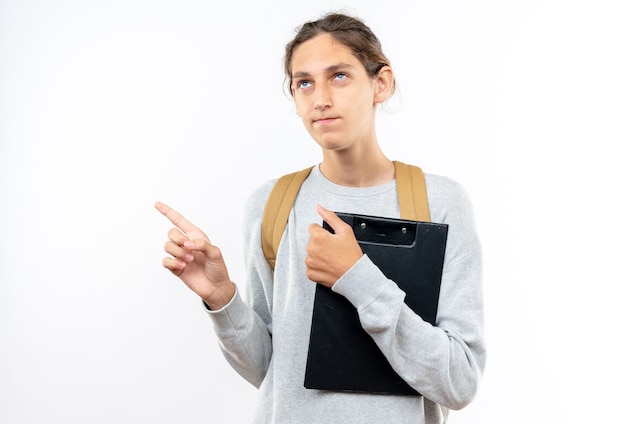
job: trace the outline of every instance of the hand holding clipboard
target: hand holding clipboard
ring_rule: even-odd
[[[419,394],[395,373],[378,347],[361,326],[356,309],[347,299],[324,286],[317,284],[315,298],[304,386],[311,389],[400,394]],[[386,277],[394,281],[406,294],[405,303],[426,321],[435,324],[448,227],[444,224],[342,213],[336,214],[351,226],[362,250],[381,270]],[[325,228],[332,231],[328,224],[324,223]]]

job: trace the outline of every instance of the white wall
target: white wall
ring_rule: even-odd
[[[242,281],[240,234],[242,204],[250,191],[265,180],[316,162],[321,158],[282,91],[281,60],[284,46],[299,23],[350,3],[327,0],[310,3],[276,0],[268,5],[251,1],[214,3],[195,0],[78,2],[70,1],[2,0],[0,12],[0,423],[200,423],[227,414],[226,422],[246,422],[256,392],[230,369],[218,351],[210,325],[195,296],[160,266],[168,223],[152,207],[154,200],[167,201],[204,229],[227,255],[233,280]],[[465,184],[473,199],[484,246],[489,361],[481,390],[474,404],[452,416],[455,423],[608,422],[623,399],[614,385],[624,378],[622,335],[624,230],[623,145],[626,140],[625,32],[619,1],[369,1],[347,8],[364,18],[378,34],[399,78],[401,108],[379,118],[380,141],[388,156],[421,165],[428,172],[449,175]]]

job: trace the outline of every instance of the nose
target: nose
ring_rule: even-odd
[[[319,84],[316,88],[314,97],[313,102],[313,106],[315,110],[324,110],[328,108],[332,105],[330,91],[328,88],[320,85]]]

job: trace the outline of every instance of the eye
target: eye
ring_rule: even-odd
[[[309,87],[313,84],[309,81],[307,80],[297,81],[296,86],[297,88],[304,89]]]
[[[348,75],[346,73],[340,72],[336,74],[334,78],[337,80],[344,80],[348,78]]]

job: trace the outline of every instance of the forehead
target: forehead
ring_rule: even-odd
[[[292,57],[291,68],[292,75],[299,72],[310,73],[341,63],[351,65],[356,67],[361,64],[349,48],[329,34],[321,34],[303,43],[295,49]]]

